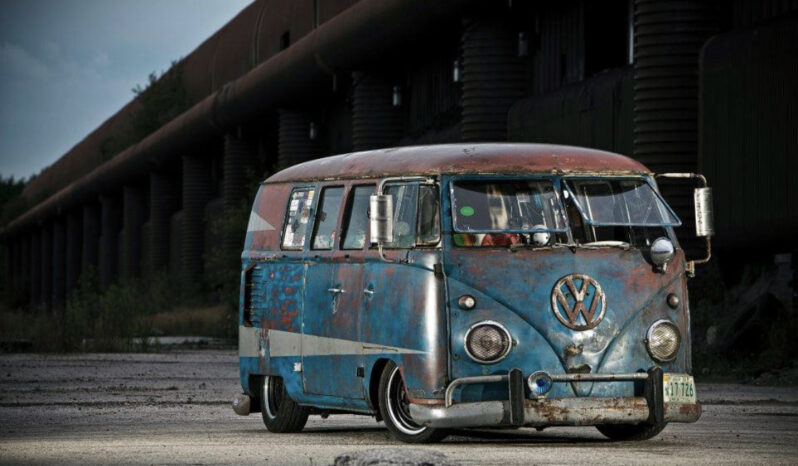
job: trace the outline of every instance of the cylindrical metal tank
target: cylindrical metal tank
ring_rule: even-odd
[[[65,268],[66,290],[66,295],[69,296],[74,289],[78,286],[81,268],[82,226],[82,210],[72,210],[66,214],[66,261]]]
[[[309,160],[327,155],[323,142],[321,123],[316,119],[310,118],[300,111],[292,109],[279,109],[278,156],[277,170]]]
[[[41,270],[40,302],[48,308],[52,303],[52,281],[53,277],[52,270],[52,258],[53,254],[52,239],[52,225],[48,223],[41,226]]]
[[[53,222],[52,259],[52,307],[58,308],[64,305],[65,299],[66,281],[65,277],[66,259],[66,244],[65,223],[62,218],[56,218]]]
[[[127,279],[140,276],[141,272],[142,245],[141,228],[146,216],[145,212],[146,206],[144,196],[144,190],[138,186],[125,186],[123,189],[123,230],[122,255],[122,276]]]
[[[207,162],[200,158],[191,156],[183,156],[182,191],[183,218],[182,233],[182,272],[184,283],[192,287],[201,279],[203,270],[204,216],[205,206],[212,195],[211,180]]]
[[[718,31],[717,11],[710,1],[698,0],[635,0],[634,25],[634,101],[633,156],[655,172],[694,172],[697,168],[698,134],[698,68],[700,51],[707,39]],[[679,230],[680,239],[688,253],[702,254],[702,243],[695,242],[692,209],[692,187],[682,183],[670,183],[662,182],[661,190],[684,223]]]
[[[461,135],[463,141],[505,141],[507,137],[507,115],[512,104],[524,96],[525,84],[525,72],[523,62],[519,59],[517,49],[517,31],[505,21],[497,19],[466,20],[462,37],[462,78],[463,82],[462,105],[462,124]]]
[[[31,245],[30,250],[30,261],[31,265],[30,269],[29,288],[29,297],[28,301],[31,306],[39,305],[41,292],[41,234],[38,229],[30,232]]]
[[[99,254],[100,232],[100,214],[99,207],[95,202],[84,204],[82,219],[83,223],[82,230],[82,258],[81,262],[83,275],[90,269],[95,269],[93,273],[97,273]]]
[[[223,208],[225,213],[230,212],[241,207],[242,203],[247,203],[247,190],[248,174],[252,168],[254,157],[252,145],[236,132],[228,132],[224,138],[223,171]],[[224,248],[229,251],[241,250],[243,242],[243,234],[234,232],[229,228],[224,228]]]
[[[114,282],[117,276],[119,248],[118,245],[118,237],[120,224],[119,217],[119,202],[117,198],[109,195],[103,195],[100,197],[101,207],[101,230],[99,264],[100,274],[100,286],[104,289]]]
[[[165,270],[169,264],[170,244],[170,219],[179,202],[178,195],[178,187],[173,179],[168,174],[157,172],[150,172],[150,202],[149,251],[150,255],[149,260],[151,271]]]
[[[352,128],[353,150],[358,151],[389,147],[393,146],[401,138],[403,131],[403,114],[402,109],[407,107],[404,95],[406,91],[400,79],[391,80],[379,75],[371,73],[358,72],[353,74],[352,80],[354,89],[352,103]],[[401,78],[403,73],[397,73]]]

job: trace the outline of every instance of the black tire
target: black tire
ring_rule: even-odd
[[[261,412],[264,424],[269,431],[275,433],[291,433],[300,432],[306,424],[309,413],[308,409],[298,405],[288,396],[281,378],[277,377],[264,376],[262,379],[261,394]]]
[[[667,423],[663,423],[655,425],[643,423],[639,424],[608,424],[595,426],[601,433],[613,441],[641,441],[650,439],[656,436],[666,427]]]
[[[430,443],[437,442],[445,438],[448,433],[444,430],[421,426],[415,423],[409,415],[407,392],[398,366],[390,360],[384,368],[380,378],[378,398],[380,413],[387,428],[394,437],[404,442],[411,443]]]

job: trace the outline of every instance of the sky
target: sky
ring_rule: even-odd
[[[132,90],[137,84],[146,85],[149,72],[166,70],[172,61],[185,56],[242,10],[251,0],[0,0],[0,176],[28,177],[51,164],[134,97]]]

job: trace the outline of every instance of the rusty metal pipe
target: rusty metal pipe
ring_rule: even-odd
[[[348,73],[365,61],[380,57],[390,47],[416,40],[418,31],[436,26],[448,18],[458,18],[467,7],[477,3],[472,0],[441,0],[434,2],[422,0],[363,0],[320,26],[287,49],[264,62],[242,77],[231,82],[190,109],[86,175],[67,186],[10,223],[0,234],[3,238],[23,227],[48,218],[59,209],[64,209],[106,189],[112,189],[146,173],[153,168],[180,157],[187,147],[198,144],[205,138],[220,136],[225,130],[247,121],[315,89],[332,89],[332,82],[338,73]]]

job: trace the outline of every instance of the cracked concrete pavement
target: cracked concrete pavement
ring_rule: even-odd
[[[657,438],[644,442],[614,443],[606,440],[593,428],[552,428],[538,433],[535,429],[458,431],[438,445],[406,446],[392,439],[381,424],[368,417],[349,415],[332,416],[325,420],[313,415],[302,434],[276,435],[266,431],[258,414],[240,418],[231,411],[230,401],[238,389],[236,352],[223,350],[175,351],[158,354],[0,354],[0,463],[133,464],[191,463],[196,464],[234,464],[247,463],[323,465],[332,463],[339,454],[379,448],[409,448],[443,453],[449,462],[464,464],[682,463],[772,463],[795,464],[798,459],[798,387],[764,387],[730,384],[697,384],[699,398],[704,404],[704,416],[695,424],[671,424]]]

